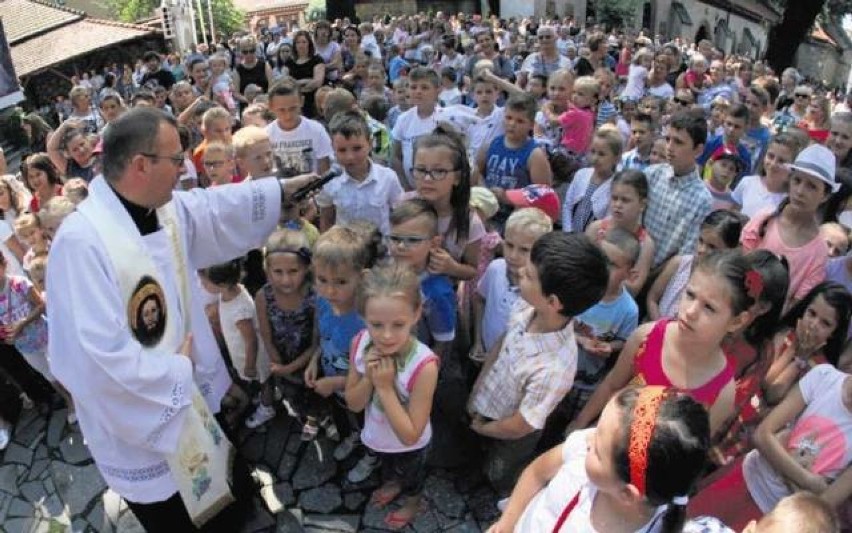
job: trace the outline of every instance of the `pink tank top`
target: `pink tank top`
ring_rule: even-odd
[[[674,387],[664,370],[662,362],[662,356],[666,327],[672,321],[668,319],[662,319],[657,321],[641,346],[634,359],[634,377],[631,381],[631,385],[644,385]],[[708,409],[713,405],[723,388],[734,379],[735,371],[735,363],[726,355],[726,365],[720,372],[705,384],[695,389],[683,390]]]

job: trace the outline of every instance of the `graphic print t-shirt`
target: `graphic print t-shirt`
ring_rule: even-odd
[[[283,130],[276,121],[269,124],[267,130],[273,151],[279,162],[284,168],[283,177],[290,177],[318,171],[317,160],[332,156],[332,149],[330,137],[319,122],[302,117],[299,124],[295,129],[288,131]]]
[[[831,482],[839,476],[852,462],[852,412],[842,403],[842,386],[849,376],[826,363],[815,367],[804,376],[798,384],[806,405],[790,433],[785,446],[787,450],[801,466]],[[784,497],[791,493],[783,479],[755,449],[748,454],[743,466],[745,479],[751,495],[763,512],[768,512]]]

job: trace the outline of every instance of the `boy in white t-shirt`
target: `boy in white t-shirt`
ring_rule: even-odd
[[[503,258],[494,259],[489,265],[479,282],[473,300],[473,318],[474,344],[469,356],[475,361],[482,362],[486,355],[505,333],[512,310],[519,298],[517,285],[520,269],[527,263],[534,242],[543,235],[553,230],[551,219],[542,211],[536,208],[525,208],[514,211],[507,220],[503,245]]]
[[[433,70],[423,67],[418,67],[411,70],[409,77],[408,103],[413,107],[400,115],[391,133],[393,142],[392,151],[392,167],[403,180],[403,186],[408,190],[414,189],[414,182],[410,172],[413,161],[413,150],[415,141],[420,137],[429,134],[435,129],[441,114],[438,105],[438,98],[440,87],[440,80],[438,74]]]
[[[291,78],[285,78],[274,85],[269,92],[269,108],[276,116],[276,121],[267,125],[267,130],[280,176],[289,177],[311,172],[322,174],[329,170],[332,151],[330,138],[320,122],[301,116],[303,98],[298,88]]]

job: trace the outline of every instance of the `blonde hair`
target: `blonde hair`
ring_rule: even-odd
[[[222,119],[228,120],[230,125],[232,118],[230,113],[227,109],[220,107],[214,107],[207,110],[202,117],[202,125],[205,129],[211,127],[214,121]]]
[[[296,255],[306,265],[311,264],[311,252],[309,242],[304,232],[300,230],[290,229],[287,228],[274,231],[267,240],[264,249],[264,254],[265,262],[272,255],[278,253],[291,253]]]
[[[761,533],[840,533],[839,520],[833,508],[821,498],[809,492],[802,491],[782,499],[775,508],[763,517],[758,523],[754,531]]]
[[[525,233],[531,235],[536,239],[545,234],[550,233],[553,229],[553,223],[550,217],[540,209],[532,207],[528,207],[515,210],[508,218],[506,224],[506,232],[511,230]]]
[[[227,158],[232,159],[235,157],[235,152],[234,145],[221,142],[213,142],[208,144],[205,150],[203,158],[205,160],[210,153],[224,154]]]
[[[62,188],[62,195],[70,200],[75,205],[77,205],[88,197],[88,184],[82,178],[71,178],[66,181]]]
[[[232,137],[232,144],[236,157],[243,157],[249,149],[264,141],[270,141],[269,136],[265,129],[257,126],[249,125],[238,130]]]
[[[46,253],[42,255],[38,255],[32,258],[29,263],[28,273],[34,282],[41,282],[45,279],[48,256]]]
[[[16,218],[14,222],[14,230],[16,234],[23,230],[41,228],[41,222],[36,214],[30,213],[23,213]]]
[[[320,235],[315,245],[313,255],[313,262],[316,264],[320,263],[334,270],[346,268],[359,272],[368,266],[370,259],[370,253],[362,236],[356,231],[348,227],[337,225]]]
[[[653,60],[654,56],[653,52],[648,48],[641,48],[636,54],[632,62],[635,65],[641,65],[642,60],[646,58]]]
[[[422,302],[422,296],[419,277],[410,266],[400,263],[395,263],[388,265],[376,267],[365,273],[357,295],[357,308],[362,315],[365,313],[367,304],[370,299],[381,297],[389,297],[403,299],[411,305],[413,310],[419,310]]]
[[[605,142],[613,155],[620,156],[623,150],[623,138],[616,126],[609,124],[605,124],[598,129],[594,134],[594,138],[598,138]]]
[[[38,215],[39,220],[42,226],[47,226],[49,221],[56,221],[58,226],[65,217],[72,213],[76,209],[76,205],[70,200],[63,196],[55,196],[42,206]]]
[[[597,98],[600,88],[599,82],[593,76],[581,76],[574,81],[573,90],[575,92],[583,92]]]
[[[85,87],[79,85],[72,88],[69,93],[69,100],[73,103],[81,96],[90,96],[90,91]]]
[[[567,79],[569,84],[573,86],[575,82],[575,75],[572,71],[568,69],[561,68],[551,73],[549,77],[548,76],[547,84],[556,83],[558,79],[564,78]]]

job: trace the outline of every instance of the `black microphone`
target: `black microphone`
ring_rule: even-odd
[[[328,171],[317,180],[313,181],[294,192],[286,201],[290,204],[297,204],[305,199],[313,193],[321,188],[326,184],[343,173],[343,169],[337,165],[333,165]]]

